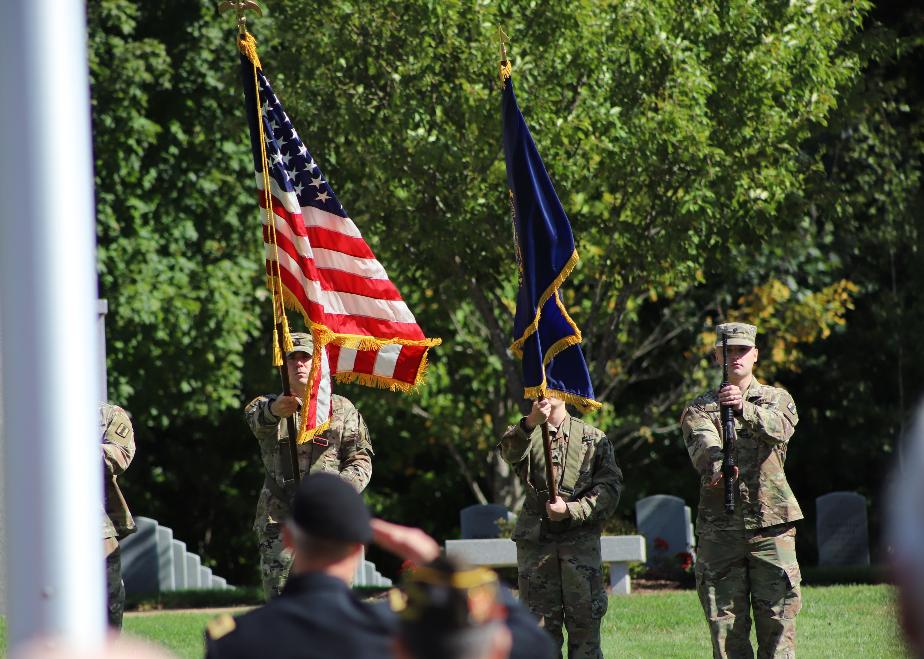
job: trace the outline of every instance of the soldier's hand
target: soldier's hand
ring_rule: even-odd
[[[534,428],[547,421],[551,412],[551,401],[547,398],[540,398],[532,402],[532,408],[529,414],[526,418],[526,425],[530,428]]]
[[[566,502],[558,496],[553,502],[546,502],[546,511],[548,516],[551,521],[561,521],[570,518]]]
[[[290,396],[280,395],[270,404],[270,412],[275,416],[279,418],[286,418],[292,415],[298,409],[300,402],[296,396]]]
[[[418,564],[422,564],[432,561],[440,555],[440,546],[434,539],[418,528],[399,525],[375,518],[371,520],[374,542],[388,551],[402,558]]]
[[[729,384],[719,390],[718,395],[718,400],[721,405],[729,406],[730,407],[737,411],[741,411],[743,408],[743,394],[738,386]]]
[[[715,487],[719,485],[723,479],[723,475],[721,471],[720,471],[713,474],[710,481],[707,485],[709,487]],[[732,481],[738,480],[739,474],[739,470],[737,466],[733,467],[733,471],[734,469]]]

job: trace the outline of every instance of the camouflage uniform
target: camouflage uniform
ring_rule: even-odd
[[[550,429],[554,472],[561,498],[566,501],[570,518],[559,522],[545,520],[545,503],[549,499],[541,427],[534,428],[528,436],[522,422],[506,430],[500,444],[502,458],[514,467],[525,487],[526,497],[513,534],[517,547],[520,598],[541,623],[561,648],[563,642],[562,625],[568,630],[568,656],[572,659],[603,656],[600,647],[600,622],[607,609],[607,596],[603,581],[600,548],[600,537],[603,523],[615,510],[621,490],[622,474],[616,463],[612,446],[602,431],[567,415],[558,430]]]
[[[289,514],[289,504],[283,495],[282,459],[279,448],[279,440],[287,436],[286,421],[272,414],[270,406],[277,396],[268,395],[256,398],[245,407],[245,416],[248,424],[259,442],[266,478],[258,500],[254,528],[258,536],[264,593],[268,599],[280,593],[291,566],[291,555],[283,550],[280,525]],[[373,452],[367,427],[361,415],[349,400],[334,394],[332,404],[331,426],[312,441],[297,446],[299,472],[303,475],[320,471],[338,473],[360,492],[366,487],[371,477]],[[296,411],[295,423],[298,428],[301,419]]]
[[[121,576],[121,564],[118,540],[137,530],[135,524],[118,484],[117,477],[127,469],[135,453],[134,433],[129,417],[123,408],[104,402],[99,409],[100,413],[102,450],[105,474],[105,505],[103,517],[103,537],[106,562],[109,625],[121,629],[125,598],[124,586]]]
[[[794,522],[804,517],[785,476],[784,467],[788,444],[798,420],[795,404],[785,389],[762,385],[753,376],[743,395],[743,411],[735,417],[739,478],[735,484],[735,513],[727,514],[724,508],[724,486],[707,487],[711,477],[721,469],[722,451],[720,408],[715,392],[701,395],[684,411],[681,420],[682,432],[692,463],[701,476],[701,491],[697,521],[698,551],[695,571],[698,593],[710,626],[714,657],[752,657],[749,608],[753,609],[759,657],[795,657],[795,618],[801,607],[801,575],[796,558]]]

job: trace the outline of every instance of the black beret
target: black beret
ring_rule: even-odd
[[[330,473],[315,473],[302,478],[294,497],[292,518],[296,526],[305,533],[319,538],[367,544],[372,540],[371,516],[360,494],[349,484],[338,476]]]

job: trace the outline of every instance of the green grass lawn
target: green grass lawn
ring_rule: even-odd
[[[801,659],[856,657],[900,658],[905,656],[897,628],[892,587],[884,585],[804,587],[804,605],[798,620],[798,655]],[[701,658],[711,656],[708,632],[696,594],[692,591],[635,594],[629,597],[612,597],[603,625],[603,649],[606,657]],[[126,633],[153,641],[168,648],[182,657],[201,657],[203,652],[203,629],[214,613],[161,612],[144,614],[126,614],[124,627]],[[0,624],[0,650],[5,649],[4,627]]]
[[[892,587],[884,585],[808,587],[803,588],[803,608],[797,620],[797,655],[801,658],[826,658],[859,657],[898,658],[905,657],[897,626]],[[636,657],[679,658],[712,656],[708,629],[695,591],[676,591],[662,593],[645,593],[623,598],[610,598],[610,607],[603,623],[603,650],[606,657]]]

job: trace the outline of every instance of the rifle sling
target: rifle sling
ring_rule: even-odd
[[[265,473],[264,486],[269,490],[271,494],[284,504],[287,510],[291,510],[291,505],[294,495],[294,487],[292,495],[287,494],[285,488],[278,483],[269,473]]]

